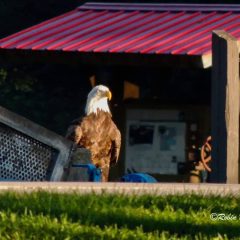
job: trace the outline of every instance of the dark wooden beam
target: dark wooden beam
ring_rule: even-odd
[[[212,154],[212,165],[213,173],[211,174],[210,181],[215,182],[239,183],[239,94],[239,54],[237,40],[229,34],[221,30],[217,31],[214,31],[212,35],[212,49],[213,53],[212,58],[213,58],[212,69],[212,117],[211,127],[213,143]]]
[[[4,62],[9,61],[13,63],[22,63],[31,62],[40,63],[56,63],[76,65],[83,64],[81,65],[112,66],[145,66],[166,67],[170,67],[175,66],[187,68],[187,67],[196,68],[204,68],[209,67],[209,58],[207,55],[204,59],[202,56],[189,55],[155,54],[123,53],[110,53],[78,52],[50,51],[29,50],[13,49],[0,49],[0,62]]]

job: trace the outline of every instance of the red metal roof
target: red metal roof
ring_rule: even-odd
[[[225,30],[237,38],[240,39],[240,5],[206,4],[151,4],[117,3],[96,3],[88,2],[72,11],[29,28],[0,40],[0,48],[7,49],[57,50],[64,51],[99,52],[121,53],[164,54],[197,55],[203,55],[211,52],[211,34],[212,30],[220,29]]]

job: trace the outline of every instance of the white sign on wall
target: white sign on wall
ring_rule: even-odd
[[[172,121],[141,121],[127,120],[126,148],[126,155],[125,170],[135,171],[140,172],[155,173],[164,174],[177,174],[177,162],[185,162],[185,147],[186,123],[182,122]]]

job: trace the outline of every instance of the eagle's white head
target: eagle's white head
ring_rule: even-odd
[[[108,87],[107,87],[103,85],[97,85],[90,91],[88,95],[87,102],[85,110],[86,115],[88,115],[92,113],[95,113],[96,115],[98,108],[101,112],[102,111],[110,113],[110,110],[108,104],[108,99],[111,100],[112,95]]]

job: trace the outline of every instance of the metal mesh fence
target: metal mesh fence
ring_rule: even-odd
[[[49,180],[50,176],[59,153],[57,150],[38,141],[24,134],[5,125],[0,122],[0,180],[7,180],[30,181],[40,181]]]

